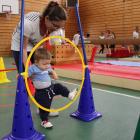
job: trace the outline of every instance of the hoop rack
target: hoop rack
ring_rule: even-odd
[[[11,16],[12,11],[5,11],[5,13],[8,20],[9,18],[10,20]]]

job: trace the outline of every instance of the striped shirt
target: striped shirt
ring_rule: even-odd
[[[27,14],[24,17],[24,36],[29,37],[28,43],[27,46],[27,52],[31,52],[31,51],[36,44],[44,38],[46,37],[46,35],[42,36],[40,34],[40,13],[38,12],[31,12]],[[12,36],[11,46],[11,50],[18,51],[20,51],[20,34],[21,26],[21,22],[19,22],[19,23],[15,29]]]

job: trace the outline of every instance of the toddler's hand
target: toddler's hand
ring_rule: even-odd
[[[35,74],[34,74],[29,77],[31,80],[35,78]]]
[[[52,75],[52,78],[56,80],[58,80],[58,76],[56,75]]]

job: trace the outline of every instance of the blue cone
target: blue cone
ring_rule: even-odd
[[[27,94],[25,86],[23,77],[21,76],[19,76],[18,81],[16,93],[16,97],[15,104],[13,120],[12,132],[7,136],[1,139],[4,140],[41,140],[45,138],[45,135],[38,132],[34,129],[33,122],[32,118],[28,101]]]
[[[133,140],[140,140],[140,115],[139,118],[135,132],[135,134]]]
[[[79,104],[78,110],[77,110],[69,115],[71,115],[71,116],[84,121],[88,122],[97,118],[101,117],[102,115],[102,114],[96,111],[94,105],[92,90],[91,83],[90,79],[89,70],[87,67],[85,70],[85,78],[82,90],[81,91],[80,99]]]

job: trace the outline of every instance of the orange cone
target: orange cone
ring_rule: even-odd
[[[34,86],[31,82],[31,80],[32,79],[28,78],[28,84],[31,94],[34,95],[35,94],[35,90]],[[30,63],[29,61],[29,66],[32,65],[31,61]],[[29,96],[29,95],[28,94],[28,96]]]

